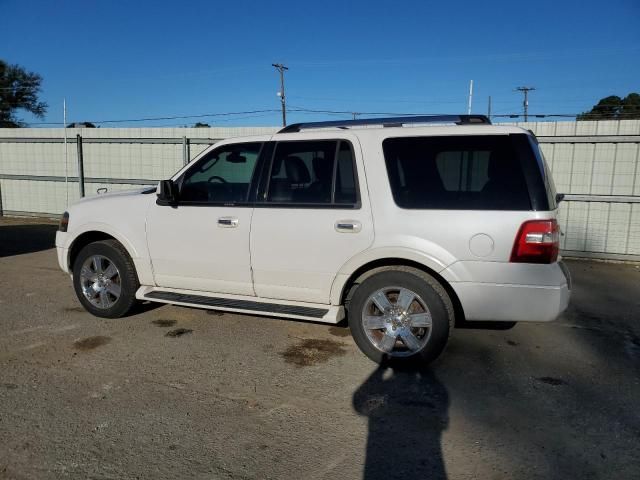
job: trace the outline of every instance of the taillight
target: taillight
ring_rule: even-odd
[[[510,262],[523,263],[536,263],[547,264],[555,262],[557,260],[559,249],[559,229],[556,219],[550,220],[534,220],[523,223],[519,230],[515,240],[511,255]]]

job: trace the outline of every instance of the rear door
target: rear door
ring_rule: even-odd
[[[329,303],[331,286],[336,274],[345,262],[371,245],[374,237],[373,224],[365,180],[360,146],[355,138],[315,139],[298,140],[302,133],[289,136],[293,140],[277,141],[273,147],[273,155],[266,165],[264,179],[253,214],[250,243],[255,294],[261,297],[321,303]]]

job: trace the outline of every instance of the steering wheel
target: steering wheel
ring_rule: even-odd
[[[213,176],[208,179],[208,182],[217,181],[221,183],[228,183],[226,180],[219,176]]]

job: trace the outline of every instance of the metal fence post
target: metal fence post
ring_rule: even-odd
[[[2,183],[0,180],[0,217],[4,216],[3,215],[3,211],[2,196],[2,187],[1,183]]]
[[[185,136],[183,136],[183,164],[186,165],[190,162],[190,140]]]
[[[80,134],[77,134],[76,138],[77,142],[77,152],[78,170],[79,192],[81,198],[85,196],[85,188],[84,181],[85,179],[84,174],[83,155],[83,151],[82,138]]]

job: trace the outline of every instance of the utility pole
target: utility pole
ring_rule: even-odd
[[[488,98],[488,111],[487,116],[490,120],[491,119],[492,101],[492,99],[490,95]]]
[[[65,167],[65,186],[66,206],[68,207],[69,203],[68,180],[69,175],[68,174],[68,156],[67,133],[67,117],[66,96],[63,100],[63,117],[64,145]]]
[[[279,64],[271,64],[278,70],[280,74],[280,78],[281,88],[278,94],[280,97],[282,109],[282,122],[283,126],[286,126],[286,104],[285,95],[284,76],[284,72],[289,69],[285,65],[277,63]]]
[[[518,87],[514,90],[523,92],[524,96],[523,104],[524,110],[524,121],[527,122],[528,120],[528,92],[531,91],[536,90],[535,87],[528,87],[524,86],[522,87]]]
[[[472,108],[473,90],[473,80],[470,80],[469,88],[468,103],[468,113],[470,116]]]

